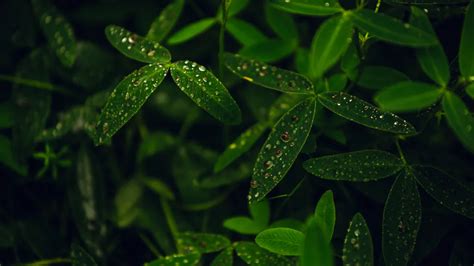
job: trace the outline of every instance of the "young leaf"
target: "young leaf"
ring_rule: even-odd
[[[71,262],[72,266],[85,266],[83,265],[92,266],[96,266],[97,264],[94,260],[83,248],[76,244],[72,244],[71,246],[71,250],[70,254],[71,258]]]
[[[187,60],[185,61],[178,61],[171,66],[171,74],[175,82],[182,91],[187,95],[200,107],[205,110],[218,120],[227,124],[238,124],[241,120],[241,113],[237,104],[222,83],[209,71],[203,66]]]
[[[273,128],[268,138],[264,144],[257,158],[253,171],[253,175],[250,189],[248,197],[249,202],[259,201],[275,187],[286,174],[299,154],[310,132],[315,115],[316,103],[313,97],[302,102],[283,115]]]
[[[343,265],[350,265],[373,266],[374,264],[374,254],[372,240],[370,232],[365,220],[360,213],[356,213],[351,221],[344,240],[343,256],[342,257]]]
[[[210,265],[213,266],[232,266],[233,264],[233,248],[231,247],[229,247],[225,249],[217,255],[211,263]]]
[[[232,18],[227,21],[226,26],[227,31],[239,42],[244,46],[249,46],[267,40],[267,37],[259,30],[251,24],[243,20],[236,18]]]
[[[299,231],[293,229],[287,228],[275,228],[267,229],[261,232],[256,236],[255,241],[259,246],[269,251],[280,255],[291,256],[296,256],[300,255],[302,246],[304,239],[304,234]]]
[[[333,235],[336,217],[336,211],[333,197],[333,193],[331,190],[327,190],[321,197],[317,204],[314,214],[314,220],[325,236],[325,238],[329,241],[331,240]]]
[[[351,21],[348,16],[344,15],[333,17],[325,21],[318,29],[312,41],[310,56],[310,74],[313,79],[318,79],[331,67],[335,64],[347,49],[352,40],[352,36],[353,30]]]
[[[247,46],[243,48],[239,51],[239,54],[248,58],[252,58],[256,60],[266,62],[268,63],[277,61],[282,59],[292,54],[296,47],[296,42],[292,41],[276,39],[267,39],[257,43]]]
[[[407,81],[405,82],[401,82],[386,88],[380,91],[375,95],[374,100],[381,109],[392,112],[402,112],[419,111],[436,103],[443,93],[443,90],[431,84],[418,82]]]
[[[250,242],[246,242],[242,241],[235,244],[235,249],[238,256],[247,264],[253,266],[267,265],[278,266],[291,266],[295,264],[286,257],[272,253],[260,247],[255,244]]]
[[[198,265],[201,255],[198,253],[190,253],[188,254],[179,254],[171,255],[154,260],[150,262],[145,263],[144,265],[147,266],[174,266],[178,265],[183,266],[191,266]]]
[[[274,7],[282,10],[288,12],[297,14],[317,16],[328,16],[337,13],[342,12],[343,8],[339,4],[337,0],[316,0],[312,1],[304,0],[290,0],[292,1],[284,0],[272,0],[271,2]]]
[[[148,39],[158,42],[162,41],[168,34],[174,26],[180,15],[185,2],[185,0],[174,0],[169,4],[161,11],[160,15],[155,18],[151,25],[146,37]]]
[[[249,218],[249,217],[240,216],[238,217],[233,217],[225,220],[223,224],[224,227],[230,230],[237,232],[241,234],[251,235],[255,235],[257,234],[266,228],[266,225],[263,225]]]
[[[376,13],[373,11],[366,9],[360,9],[353,12],[349,13],[355,25],[362,30],[382,40],[396,44],[415,47],[419,47],[436,45],[438,42],[435,36],[426,32],[419,28],[394,18],[381,13]]]
[[[386,201],[383,214],[382,235],[382,249],[385,262],[387,266],[396,265],[406,265],[410,259],[414,249],[418,231],[421,223],[421,203],[415,179],[411,170],[406,170],[401,172],[393,184]]]
[[[462,100],[455,94],[449,91],[447,91],[444,96],[442,102],[443,109],[446,115],[447,120],[449,125],[454,132],[457,137],[461,142],[465,148],[474,153],[474,118],[471,114]]]
[[[398,134],[415,134],[416,132],[415,128],[405,120],[391,113],[380,110],[367,102],[356,97],[343,92],[327,92],[319,95],[318,99],[321,104],[333,112],[351,121],[358,123],[367,127]]]
[[[474,33],[473,35],[474,27],[474,5],[471,1],[467,9],[464,21],[463,27],[460,47],[459,52],[459,65],[461,74],[467,79],[474,79],[474,50],[471,48],[474,47]]]
[[[397,157],[390,153],[377,150],[363,150],[360,151],[324,156],[307,160],[302,164],[305,170],[314,175],[319,176],[324,179],[335,180],[341,180],[359,182],[365,182],[377,180],[393,175],[403,167],[403,162]]]
[[[182,43],[187,41],[206,31],[207,30],[217,22],[215,18],[205,18],[198,21],[192,23],[179,30],[179,31],[170,36],[167,42],[170,45],[174,45]]]
[[[325,234],[323,233],[323,229],[319,227],[319,225],[314,218],[309,220],[304,240],[302,255],[301,253],[299,265],[304,266],[312,266],[317,265],[332,266],[334,263],[333,256],[329,240],[325,238]]]
[[[416,179],[423,189],[442,205],[455,212],[470,218],[470,219],[474,219],[474,192],[463,184],[444,172],[432,167],[424,166],[414,166],[414,174]]]
[[[201,254],[217,252],[230,246],[230,240],[224,236],[215,234],[201,233],[186,232],[184,233],[179,233],[176,239],[177,244],[179,252],[186,254],[191,252],[194,253],[196,252]]]
[[[123,28],[115,25],[110,25],[105,28],[105,33],[108,40],[114,47],[124,55],[130,58],[141,62],[148,63],[162,62],[163,63],[169,62],[171,58],[169,51],[158,43],[142,37]]]
[[[349,78],[357,84],[358,86],[370,89],[382,89],[388,86],[404,81],[409,81],[409,77],[403,73],[393,68],[388,67],[384,66],[377,66],[367,65],[369,66],[364,66],[360,69],[360,73],[357,73],[357,70],[351,71],[347,73]]]
[[[110,138],[137,112],[162,81],[168,72],[168,67],[158,63],[145,66],[135,71],[123,79],[115,88],[108,99],[106,104],[101,113],[96,128],[96,144],[102,144],[109,141]]]
[[[281,38],[285,40],[298,40],[298,30],[292,16],[289,14],[281,11],[268,4],[265,4],[265,17],[268,24],[273,31]]]
[[[300,74],[275,67],[252,59],[248,59],[239,55],[227,53],[224,56],[224,61],[227,67],[235,74],[248,81],[264,87],[288,93],[295,93],[306,94],[313,93],[313,87],[311,82],[307,78]]]

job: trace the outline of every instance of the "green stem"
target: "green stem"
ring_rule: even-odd
[[[71,259],[67,258],[54,258],[50,259],[46,259],[33,262],[29,263],[21,264],[18,265],[27,266],[37,266],[53,264],[66,263],[70,263],[72,262]]]
[[[221,0],[222,16],[222,22],[220,27],[219,38],[219,53],[218,57],[219,63],[219,75],[221,79],[223,79],[224,71],[224,64],[223,60],[224,54],[224,46],[225,28],[227,20],[227,12],[226,3],[225,5],[226,0]]]
[[[50,83],[37,80],[29,79],[22,78],[13,76],[5,75],[0,74],[0,80],[7,81],[16,84],[23,85],[42,90],[56,92],[66,95],[73,95],[69,91],[63,88],[56,86]]]
[[[163,197],[161,197],[160,200],[163,211],[165,215],[166,220],[174,240],[174,241],[176,245],[177,236],[179,231],[178,230],[177,225],[175,221],[174,216],[170,207],[168,200]]]
[[[407,161],[406,160],[403,152],[399,143],[399,141],[400,140],[396,139],[395,143],[401,159],[403,161],[404,165],[407,165]]]
[[[145,234],[139,233],[139,236],[152,253],[158,258],[162,256],[161,254],[149,238],[144,235]]]

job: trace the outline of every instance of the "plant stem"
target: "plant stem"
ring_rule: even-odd
[[[145,234],[139,233],[139,236],[152,253],[158,258],[162,256],[161,254],[149,238],[144,235]]]
[[[174,240],[175,244],[177,244],[176,243],[178,232],[177,226],[175,221],[174,216],[170,207],[169,204],[168,200],[163,197],[161,197],[160,200],[163,211],[165,215],[166,220]]]
[[[29,263],[21,264],[18,265],[27,266],[37,266],[53,264],[66,263],[70,263],[72,262],[71,259],[67,258],[54,258],[50,259],[46,259],[33,262]]]
[[[395,143],[401,159],[405,165],[407,165],[407,161],[406,160],[403,152],[399,143],[399,141],[400,140],[396,139]]]
[[[225,5],[226,0],[221,0],[222,16],[222,22],[220,27],[219,38],[219,53],[218,57],[219,63],[219,75],[221,79],[223,79],[224,71],[224,64],[223,60],[224,54],[224,46],[225,28],[227,20],[227,12],[226,3]]]

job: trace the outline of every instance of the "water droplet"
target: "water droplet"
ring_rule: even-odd
[[[281,149],[277,149],[275,152],[275,156],[277,157],[281,157],[282,155],[282,150]]]
[[[250,183],[251,188],[256,188],[258,185],[256,180],[252,180]]]
[[[203,72],[207,69],[203,66],[199,66],[199,68],[198,69]]]
[[[264,167],[265,169],[269,169],[273,166],[273,162],[269,160],[264,162]]]
[[[281,134],[280,138],[283,142],[287,142],[291,139],[290,138],[288,131],[285,131],[285,132]]]

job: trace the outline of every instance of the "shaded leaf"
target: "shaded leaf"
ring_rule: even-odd
[[[408,81],[409,77],[403,73],[393,68],[388,67],[384,66],[376,66],[368,65],[361,68],[359,73],[355,70],[348,73],[348,77],[353,81],[359,86],[370,89],[382,89],[388,86],[404,81]]]
[[[468,95],[473,99],[474,99],[474,83],[473,83],[469,85],[468,85],[465,90]]]
[[[276,39],[267,39],[242,48],[239,52],[239,54],[252,59],[269,63],[277,61],[282,59],[292,54],[296,47],[296,42],[292,41]]]
[[[300,257],[299,265],[304,266],[310,266],[319,265],[332,266],[334,263],[333,256],[329,240],[325,238],[325,235],[319,225],[314,218],[309,220],[305,236],[302,253]]]
[[[185,232],[177,234],[176,240],[179,252],[184,254],[197,252],[201,254],[207,253],[211,253],[219,251],[224,249],[230,246],[230,240],[224,236],[215,234],[201,233]]]
[[[346,75],[342,73],[337,73],[339,74],[335,74],[329,77],[325,82],[326,91],[331,91],[336,92],[343,91],[347,84],[347,77]]]
[[[339,4],[337,0],[293,0],[289,1],[287,0],[272,0],[271,2],[274,7],[282,10],[288,12],[297,14],[317,16],[328,16],[337,13],[342,12],[343,8]]]
[[[72,244],[71,246],[71,250],[70,254],[71,258],[71,264],[74,266],[93,266],[98,265],[94,260],[83,248],[76,244]]]
[[[192,253],[188,254],[179,254],[171,255],[154,260],[150,262],[145,263],[144,265],[147,266],[174,266],[178,265],[183,266],[188,266],[197,265],[199,262],[201,255],[198,253]]]
[[[226,28],[229,33],[239,42],[244,46],[249,46],[267,40],[267,37],[258,29],[253,25],[243,20],[236,18],[231,18],[226,23]]]
[[[4,164],[6,166],[20,175],[24,176],[27,174],[27,170],[24,165],[20,165],[15,156],[13,152],[14,147],[11,142],[8,138],[2,135],[0,135],[0,163]]]
[[[365,220],[361,214],[355,214],[350,223],[344,241],[343,254],[342,259],[344,265],[353,265],[370,266],[374,265],[374,254],[371,234]]]
[[[9,128],[13,126],[14,125],[13,114],[13,105],[7,102],[4,102],[0,103],[0,129],[5,128]]]
[[[213,266],[232,266],[233,264],[233,248],[231,247],[229,247],[225,249],[217,255],[211,263],[210,265]]]
[[[137,162],[141,162],[147,158],[171,148],[178,142],[177,138],[171,134],[166,132],[158,131],[160,132],[154,132],[146,135],[141,141],[138,148],[137,155]]]
[[[474,80],[474,50],[471,48],[474,47],[474,34],[472,34],[474,30],[474,5],[471,0],[471,2],[469,5],[465,14],[460,46],[459,53],[459,65],[461,74],[467,79]]]
[[[336,218],[336,210],[334,202],[333,193],[331,190],[327,190],[321,197],[317,204],[314,214],[314,221],[318,226],[321,230],[326,240],[330,241],[332,238],[334,230]]]
[[[146,37],[148,39],[158,42],[162,41],[169,33],[176,23],[180,15],[184,5],[185,1],[183,0],[174,0],[165,7],[152,23]]]
[[[296,94],[283,94],[276,100],[274,102],[270,107],[269,111],[268,112],[268,119],[271,125],[276,123],[280,118],[280,117],[291,109],[306,98],[307,97],[306,95]]]
[[[246,242],[242,241],[235,244],[235,249],[237,254],[243,261],[249,265],[254,266],[264,265],[281,266],[286,266],[293,265],[292,261],[287,258],[283,256],[272,253],[262,248],[255,244],[250,242]]]
[[[231,0],[229,5],[227,2],[226,5],[228,5],[227,9],[228,15],[227,13],[228,18],[230,18],[236,15],[246,8],[249,2],[249,0]],[[222,18],[222,10],[220,6],[219,8],[216,17],[218,18]],[[225,0],[227,1],[229,0]]]
[[[265,17],[267,22],[270,27],[281,39],[288,40],[298,40],[298,30],[292,16],[291,15],[280,10],[276,9],[272,6],[266,3],[265,8]]]
[[[143,187],[141,183],[136,179],[132,179],[121,186],[118,190],[115,196],[114,201],[117,216],[116,219],[118,227],[125,227],[131,223],[135,219],[139,212],[137,205],[142,197],[143,191]]]
[[[461,142],[465,148],[474,153],[474,117],[472,116],[464,102],[455,94],[449,91],[447,91],[444,96],[442,102],[443,109],[446,115],[447,120],[449,125],[454,132],[457,137]]]
[[[218,173],[202,178],[199,182],[199,186],[203,188],[216,188],[229,185],[234,184],[240,181],[250,178],[251,174],[251,167],[250,163],[244,162],[234,167],[230,167]]]
[[[249,205],[249,210],[251,215],[254,220],[255,221],[259,224],[267,226],[270,220],[270,205],[268,200],[264,200],[250,204]]]
[[[233,217],[225,220],[223,224],[224,227],[230,230],[237,232],[241,234],[255,235],[257,234],[266,228],[266,225],[263,225],[249,218],[249,217],[240,216],[238,217]]]
[[[282,228],[275,228],[267,229],[261,232],[256,236],[255,241],[259,246],[274,253],[287,256],[296,256],[300,255],[301,250],[304,239],[304,234],[299,231],[289,228],[280,227]]]
[[[174,45],[182,43],[187,41],[199,35],[207,30],[217,22],[214,18],[205,18],[187,25],[175,33],[171,36],[169,38],[167,42],[170,45]]]

